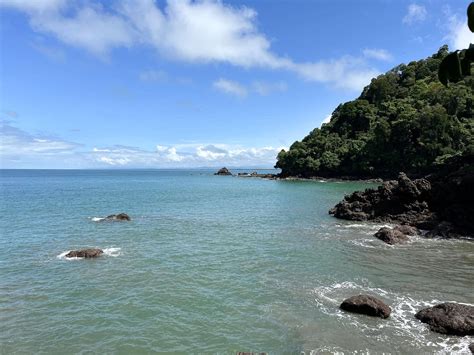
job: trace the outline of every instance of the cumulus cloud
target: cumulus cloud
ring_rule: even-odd
[[[145,149],[137,147],[124,145],[100,146],[89,148],[82,144],[66,140],[59,137],[40,134],[33,134],[16,127],[5,121],[0,121],[0,165],[4,168],[98,168],[109,167],[118,168],[122,167],[133,168],[149,167],[154,168],[182,168],[231,166],[252,167],[250,166],[271,167],[275,164],[278,152],[285,147],[253,147],[215,143],[166,145],[158,144],[152,149]]]
[[[285,70],[295,72],[307,80],[326,83],[339,88],[359,90],[368,83],[376,71],[360,59],[350,60],[346,58],[302,63],[298,63],[289,58],[274,53],[271,48],[271,42],[258,28],[256,11],[247,7],[238,7],[227,5],[221,1],[211,0],[192,1],[188,0],[168,0],[165,7],[161,8],[152,0],[126,0],[106,6],[99,3],[52,0],[0,0],[0,5],[26,12],[29,16],[32,29],[42,33],[49,33],[66,44],[83,48],[103,58],[114,48],[144,45],[154,48],[164,55],[179,60],[196,63],[218,62],[246,68],[253,67]]]
[[[427,16],[427,12],[426,8],[422,5],[419,5],[415,3],[408,5],[408,7],[407,14],[403,17],[402,21],[404,24],[411,25],[417,23],[423,22],[426,18]]]
[[[235,81],[230,80],[222,78],[220,78],[213,83],[213,87],[220,91],[240,97],[245,97],[248,93],[246,88],[242,85]]]
[[[345,56],[337,60],[316,62],[314,63],[305,63],[293,66],[293,69],[303,78],[309,81],[314,81],[326,83],[338,88],[353,90],[359,90],[369,83],[371,78],[378,76],[381,73],[377,70],[368,66],[366,62],[360,58],[349,56]]]
[[[383,49],[364,49],[363,51],[363,55],[368,58],[370,58],[383,61],[390,61],[394,58],[392,56],[387,50]]]
[[[445,37],[449,42],[450,48],[456,50],[465,49],[469,47],[470,43],[474,43],[474,35],[469,29],[467,24],[466,15],[458,16],[454,14],[450,14],[448,10],[447,14],[448,18],[448,23],[447,27],[448,29],[448,33]]]

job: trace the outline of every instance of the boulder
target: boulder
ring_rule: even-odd
[[[69,253],[64,256],[67,258],[71,258],[75,257],[80,258],[95,258],[100,256],[103,254],[103,250],[99,249],[88,248],[90,249],[73,250],[69,252]]]
[[[469,345],[469,349],[473,355],[474,353],[474,343],[472,343]]]
[[[384,318],[388,318],[391,312],[391,308],[382,301],[377,298],[373,296],[367,295],[356,295],[358,296],[353,296],[345,300],[341,303],[340,308],[346,311],[350,312],[363,314],[371,316]]]
[[[374,234],[375,237],[390,245],[406,243],[409,239],[406,234],[399,230],[394,228],[394,229],[383,227],[378,232]]]
[[[132,219],[125,213],[118,213],[120,214],[115,214],[107,216],[105,219],[106,220],[126,221],[130,221]]]
[[[224,167],[220,169],[213,175],[229,176],[233,174],[225,167]]]
[[[398,231],[404,234],[404,235],[411,236],[419,235],[420,233],[420,232],[416,227],[408,225],[398,225],[394,227],[394,230]]]
[[[464,336],[467,335],[474,335],[474,306],[456,303],[444,303],[420,310],[415,316],[419,320],[429,325],[431,330],[443,334]]]

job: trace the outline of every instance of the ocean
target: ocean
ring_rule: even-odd
[[[474,338],[447,336],[431,332],[413,316],[417,310],[435,303],[449,301],[474,304],[474,243],[464,240],[428,240],[417,236],[407,245],[389,246],[372,237],[381,224],[336,220],[327,211],[349,192],[374,185],[360,182],[285,181],[219,176],[214,176],[212,170],[1,170],[0,175],[0,353],[38,354],[95,353],[127,354],[161,352],[230,353],[245,351],[279,353],[366,353],[375,354],[468,353],[468,345]],[[368,293],[379,297],[392,307],[391,318],[382,319],[347,313],[337,308],[343,299],[361,293]],[[105,250],[105,255],[94,260],[65,259],[67,250],[94,246]],[[130,214],[132,222],[103,222],[100,218],[119,212]]]

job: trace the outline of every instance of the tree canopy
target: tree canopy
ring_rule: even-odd
[[[436,170],[437,166],[449,158],[458,155],[474,153],[474,80],[473,76],[467,76],[445,88],[438,79],[438,68],[443,59],[449,54],[448,46],[444,46],[429,58],[400,65],[372,80],[357,99],[340,105],[334,111],[329,122],[314,130],[301,141],[294,142],[288,151],[282,150],[278,155],[276,167],[282,169],[282,175],[307,177],[318,176],[335,177],[339,176],[358,177],[393,177],[401,170],[413,175],[426,174]]]

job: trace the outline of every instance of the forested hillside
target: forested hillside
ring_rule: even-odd
[[[426,174],[436,170],[437,166],[452,156],[474,153],[474,78],[470,76],[455,84],[445,87],[438,81],[438,68],[441,61],[448,53],[448,46],[443,46],[437,53],[427,59],[399,65],[388,72],[374,79],[363,91],[358,99],[339,105],[333,113],[329,123],[315,129],[301,141],[294,142],[288,151],[280,151],[276,167],[281,168],[283,176],[296,176],[307,177],[316,176],[335,177],[344,176],[357,178],[380,177],[394,177],[401,171],[414,175]]]

